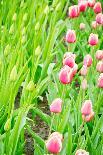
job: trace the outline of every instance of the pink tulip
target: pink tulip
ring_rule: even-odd
[[[48,140],[46,142],[46,147],[49,152],[55,154],[57,154],[61,151],[62,147],[62,143],[61,139],[57,136],[50,136]]]
[[[86,76],[88,71],[87,66],[83,65],[82,69],[81,67],[80,73],[82,76]]]
[[[89,37],[89,40],[88,41],[91,46],[93,46],[98,44],[98,35],[96,34],[91,33]]]
[[[103,73],[103,61],[99,61],[97,64],[96,68],[98,72]]]
[[[75,61],[76,55],[71,52],[66,52],[63,57],[63,59],[67,58],[68,57],[72,57]]]
[[[78,150],[77,150],[75,155],[89,155],[89,152],[85,152],[87,151],[80,149]]]
[[[83,104],[81,110],[83,120],[87,122],[92,121],[90,120],[94,117],[94,113],[92,108],[92,104],[91,100],[86,100]]]
[[[99,24],[103,24],[103,14],[101,13],[100,13],[96,15],[96,22]]]
[[[98,25],[98,23],[96,21],[92,21],[91,27],[94,29],[96,29]]]
[[[56,137],[60,139],[62,142],[63,138],[63,135],[61,133],[57,132],[53,132],[49,137],[49,138]]]
[[[76,40],[76,35],[74,30],[68,30],[68,32],[67,32],[65,40],[69,43],[74,43]]]
[[[85,24],[84,23],[80,23],[80,30],[84,30],[85,28]]]
[[[75,61],[73,57],[65,57],[67,58],[63,59],[63,65],[65,66],[66,65],[72,68],[74,67],[75,63]]]
[[[83,62],[84,66],[90,67],[92,64],[92,58],[90,54],[87,54],[84,58]]]
[[[73,76],[75,76],[75,74],[76,74],[78,69],[78,65],[75,63],[74,67],[72,69]]]
[[[66,64],[61,70],[59,74],[59,79],[62,84],[68,84],[72,81],[73,77],[72,69],[68,66]]]
[[[88,4],[86,0],[79,2],[79,4],[78,4],[80,12],[85,12],[87,8],[87,6]]]
[[[103,88],[103,73],[101,73],[98,79],[98,87]]]
[[[58,98],[54,100],[50,106],[50,111],[54,113],[60,113],[62,110],[62,100],[59,98]]]
[[[98,60],[102,60],[103,58],[103,50],[97,50],[96,55],[96,59]]]
[[[93,8],[95,4],[95,0],[88,0],[88,6],[92,8],[92,6]]]
[[[96,14],[103,12],[102,11],[102,7],[100,2],[96,2],[93,9]]]
[[[79,16],[80,12],[78,5],[72,5],[74,6],[70,6],[69,9],[69,16],[70,18],[74,18]]]
[[[87,80],[85,79],[84,78],[81,84],[81,88],[84,90],[86,90],[88,86],[87,85]]]

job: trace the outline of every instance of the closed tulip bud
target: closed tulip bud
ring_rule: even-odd
[[[95,21],[92,21],[91,26],[93,29],[96,29],[98,25],[99,24]]]
[[[69,9],[69,16],[70,18],[74,18],[79,16],[80,12],[78,5],[73,5],[75,6],[70,6]]]
[[[96,22],[99,24],[103,24],[103,14],[101,13],[100,13],[96,15]]]
[[[88,4],[86,0],[79,2],[79,4],[78,4],[80,12],[85,12],[87,8],[87,6]]]
[[[80,73],[82,76],[86,76],[88,71],[87,65],[86,67],[84,64],[80,71]]]
[[[90,44],[88,45],[94,46],[98,44],[98,35],[96,34],[91,33],[89,37],[88,43]]]
[[[75,63],[75,61],[73,57],[65,57],[67,58],[63,59],[63,65],[65,66],[66,65],[72,68],[74,67]]]
[[[8,56],[8,55],[10,52],[10,45],[9,44],[5,47],[4,52],[4,56]]]
[[[60,113],[62,110],[62,100],[59,98],[58,98],[54,100],[50,106],[50,111],[54,113]]]
[[[66,52],[63,57],[63,59],[67,58],[68,57],[72,57],[75,61],[76,55],[71,52]]]
[[[23,17],[23,21],[26,22],[28,17],[28,14],[26,12]]]
[[[78,150],[77,150],[75,155],[89,155],[89,152],[85,152],[87,151],[80,149]]]
[[[92,8],[92,6],[93,8],[95,4],[95,0],[88,0],[88,6]]]
[[[35,55],[38,56],[40,55],[41,51],[41,47],[39,45],[35,50]]]
[[[83,104],[81,110],[83,120],[87,122],[91,121],[94,116],[94,113],[92,108],[92,104],[91,100],[86,100]]]
[[[87,80],[85,79],[83,79],[81,83],[81,88],[84,90],[86,90],[88,86],[87,84]]]
[[[87,54],[84,58],[83,62],[84,66],[90,67],[92,64],[92,58],[90,54]]]
[[[80,30],[84,30],[85,28],[85,24],[84,23],[80,23]]]
[[[64,66],[61,70],[59,74],[59,79],[62,84],[68,84],[72,81],[73,77],[72,69],[68,66],[66,66],[68,65]]]
[[[78,69],[78,65],[75,63],[74,67],[72,69],[73,76],[75,76],[75,74],[76,74]]]
[[[34,82],[32,81],[30,81],[27,86],[26,89],[26,90],[30,91],[33,91],[35,88]]]
[[[102,7],[100,2],[96,2],[93,9],[96,14],[103,12],[102,11]]]
[[[6,122],[4,126],[4,129],[5,131],[9,131],[11,127],[11,122],[10,117]]]
[[[38,21],[35,26],[35,31],[38,31],[40,27],[40,25]]]
[[[99,61],[97,64],[96,68],[98,72],[103,73],[103,61]]]
[[[17,14],[15,12],[12,19],[14,21],[16,21],[17,17]]]
[[[14,66],[11,71],[10,76],[10,81],[14,82],[17,78],[17,71],[16,66]]]
[[[57,132],[53,132],[49,137],[49,138],[56,137],[60,139],[62,142],[63,138],[63,135],[61,133]]]
[[[74,43],[76,40],[76,35],[74,30],[68,30],[68,32],[67,32],[65,40],[69,43]]]
[[[47,5],[44,10],[44,14],[48,14],[49,12],[49,6]]]
[[[9,31],[9,34],[13,34],[14,32],[14,24],[12,24]]]
[[[46,147],[49,152],[55,154],[57,154],[61,151],[62,147],[62,142],[60,138],[56,136],[50,136],[48,140],[46,142]]]
[[[103,88],[103,73],[101,73],[98,79],[98,84],[97,82],[98,86],[98,87]]]
[[[103,50],[97,50],[96,55],[96,59],[98,60],[102,60],[103,58]]]

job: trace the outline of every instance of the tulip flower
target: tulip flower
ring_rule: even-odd
[[[84,23],[80,23],[80,30],[84,30],[85,28],[85,24]]]
[[[82,1],[80,1],[78,5],[79,7],[80,12],[85,12],[87,8],[88,3],[87,2],[86,0]]]
[[[58,134],[54,135],[52,134],[48,139],[46,142],[46,146],[47,150],[51,153],[56,154],[60,152],[62,148],[62,142],[60,137],[58,136],[56,135]]]
[[[87,151],[80,149],[78,150],[77,150],[75,155],[89,155],[89,152],[85,152]]]
[[[97,64],[96,68],[98,72],[103,73],[103,61],[99,61]]]
[[[101,73],[98,79],[98,84],[97,82],[98,86],[98,87],[103,88],[103,73]]]
[[[76,35],[74,30],[68,30],[68,32],[67,32],[65,40],[69,43],[74,43],[76,40]]]
[[[98,35],[96,34],[91,33],[89,37],[88,43],[90,44],[88,45],[94,46],[98,44]]]
[[[62,110],[62,100],[59,98],[58,98],[54,100],[50,106],[50,111],[54,113],[60,113]]]
[[[92,108],[92,104],[91,100],[86,100],[83,104],[81,110],[82,115],[82,119],[86,122],[87,122],[91,121],[94,116],[94,113]]]
[[[102,7],[100,2],[96,2],[93,9],[96,14],[103,12],[102,11]]]
[[[96,21],[92,21],[91,27],[94,29],[96,29],[98,25],[98,23]]]
[[[72,57],[75,61],[76,55],[71,52],[66,52],[63,57],[63,59],[67,58],[68,57]]]
[[[81,88],[84,90],[86,90],[88,86],[87,84],[87,80],[86,79],[82,79],[84,80],[81,82]]]
[[[69,16],[70,18],[74,18],[79,16],[80,12],[78,5],[72,5],[74,6],[70,6],[69,9]]]
[[[58,137],[62,142],[63,138],[63,135],[61,133],[57,132],[53,132],[49,137],[49,138],[54,137]]]
[[[95,0],[88,0],[88,6],[92,8],[92,6],[93,8],[95,4]]]
[[[66,64],[61,70],[59,74],[59,79],[62,84],[68,84],[72,81],[73,77],[72,69],[68,66]]]
[[[96,15],[96,22],[99,24],[103,24],[103,14],[101,13],[100,13]]]
[[[75,75],[76,74],[78,69],[78,66],[75,62],[73,69],[72,67],[72,73],[74,77]]]
[[[73,57],[68,57],[70,56],[66,57],[67,58],[63,59],[63,65],[66,65],[72,68],[74,67],[75,63],[75,61]]]
[[[86,76],[88,71],[87,66],[83,65],[80,71],[80,73],[82,76]]]
[[[103,50],[97,50],[96,55],[96,59],[98,60],[102,60],[103,58]]]
[[[87,54],[84,58],[83,62],[84,66],[90,67],[92,64],[92,58],[90,54]]]

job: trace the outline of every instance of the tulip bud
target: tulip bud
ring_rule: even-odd
[[[94,29],[96,29],[98,25],[98,23],[96,21],[92,21],[91,27]]]
[[[9,34],[13,34],[14,32],[14,24],[12,24],[9,31]]]
[[[54,100],[50,106],[50,111],[54,113],[60,113],[62,110],[62,100],[59,98],[58,98]]]
[[[75,63],[72,69],[72,73],[74,77],[75,75],[76,74],[78,69],[78,65]]]
[[[84,90],[86,90],[88,86],[87,84],[87,80],[86,79],[82,79],[84,80],[81,82],[81,88]]]
[[[71,52],[66,52],[63,57],[63,59],[67,58],[68,57],[72,57],[75,61],[76,55]]]
[[[78,150],[77,150],[75,155],[89,155],[89,152],[85,152],[87,151],[80,149]]]
[[[96,15],[96,22],[99,24],[103,24],[103,14],[101,13],[100,13]]]
[[[95,0],[88,0],[88,6],[90,7],[94,7],[95,3]]]
[[[32,81],[30,81],[27,86],[26,89],[26,90],[30,91],[33,91],[35,88],[34,82]]]
[[[51,153],[56,154],[57,154],[61,151],[62,147],[62,142],[60,138],[56,136],[49,136],[51,137],[47,140],[46,145],[47,150]]]
[[[65,40],[69,43],[74,43],[76,40],[76,35],[74,30],[68,30],[68,32],[67,32]]]
[[[103,73],[101,73],[98,79],[98,87],[103,88]]]
[[[89,37],[89,41],[88,39],[89,45],[93,46],[98,44],[98,35],[96,34],[91,33]]]
[[[28,14],[26,12],[23,17],[23,21],[26,22],[27,20]]]
[[[103,61],[99,61],[97,64],[96,68],[98,72],[103,73]]]
[[[4,126],[4,129],[5,131],[9,131],[11,127],[11,122],[10,117],[6,122]]]
[[[85,12],[87,8],[87,6],[88,4],[86,0],[79,2],[79,4],[78,4],[80,12]]]
[[[90,54],[87,54],[84,58],[83,62],[84,66],[90,67],[92,64],[92,58]]]
[[[66,66],[68,65],[64,66],[61,70],[59,74],[59,79],[62,84],[68,84],[72,81],[73,77],[72,69],[68,66]]]
[[[91,100],[86,100],[83,104],[81,110],[82,115],[82,119],[87,122],[91,121],[94,116],[94,113],[92,108],[92,104]]]
[[[86,76],[88,71],[87,68],[87,66],[83,65],[83,66],[80,71],[80,73],[82,76]]]
[[[35,26],[35,31],[38,31],[40,27],[40,25],[38,21]]]
[[[97,50],[96,55],[96,59],[98,60],[102,60],[103,58],[103,50]]]
[[[79,16],[80,12],[78,5],[73,5],[75,6],[70,6],[69,9],[69,16],[70,18],[74,18]]]
[[[38,56],[39,56],[41,52],[41,48],[42,47],[38,46],[35,51],[35,55]]]
[[[102,11],[102,7],[100,2],[96,2],[93,9],[96,14],[103,12]]]
[[[61,133],[57,132],[53,132],[49,137],[49,138],[56,137],[60,139],[62,142],[63,138],[63,135]]]
[[[16,21],[17,17],[17,14],[15,12],[12,19],[14,21]]]
[[[84,30],[85,28],[85,24],[84,23],[80,23],[80,30]]]
[[[10,52],[10,45],[9,44],[5,47],[4,52],[4,56],[8,56],[8,55]]]
[[[72,68],[74,67],[75,63],[75,61],[73,57],[68,57],[64,59],[63,60],[63,65],[65,66],[66,65]]]
[[[10,76],[10,81],[14,82],[17,78],[17,71],[16,66],[14,66],[11,71]]]

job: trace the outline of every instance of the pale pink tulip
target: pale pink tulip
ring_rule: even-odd
[[[92,21],[91,26],[93,29],[96,29],[98,25],[99,24],[95,21]]]
[[[84,80],[81,82],[81,88],[84,90],[86,90],[88,86],[87,84],[87,80],[86,79],[82,79]]]
[[[84,66],[90,67],[92,64],[92,58],[90,54],[87,54],[84,58],[83,62]]]
[[[101,73],[98,79],[98,84],[97,82],[98,86],[98,87],[103,88],[103,73]]]
[[[70,18],[74,18],[79,16],[80,12],[78,5],[72,5],[74,6],[70,6],[69,9],[69,16]]]
[[[96,68],[98,72],[103,73],[103,61],[99,61],[97,64]]]
[[[103,14],[101,13],[100,13],[96,15],[96,22],[101,25],[102,23],[103,25]]]
[[[97,14],[102,12],[102,6],[100,2],[96,2],[93,9],[96,14]]]
[[[82,76],[86,76],[88,71],[88,70],[87,66],[83,65],[80,71],[80,73]]]
[[[75,155],[89,155],[89,152],[85,152],[87,151],[80,149],[78,150],[77,150]]]
[[[69,43],[74,43],[76,40],[76,35],[74,30],[68,30],[68,32],[67,32],[65,40]]]
[[[88,45],[94,46],[98,44],[98,35],[96,34],[91,33],[89,37],[88,43],[90,44]]]
[[[97,50],[96,55],[96,59],[98,60],[102,60],[103,58],[103,50]]]
[[[62,110],[62,100],[59,98],[58,98],[54,100],[50,106],[50,111],[54,113],[60,113]]]
[[[80,23],[80,30],[84,30],[85,28],[85,24],[84,23]]]

